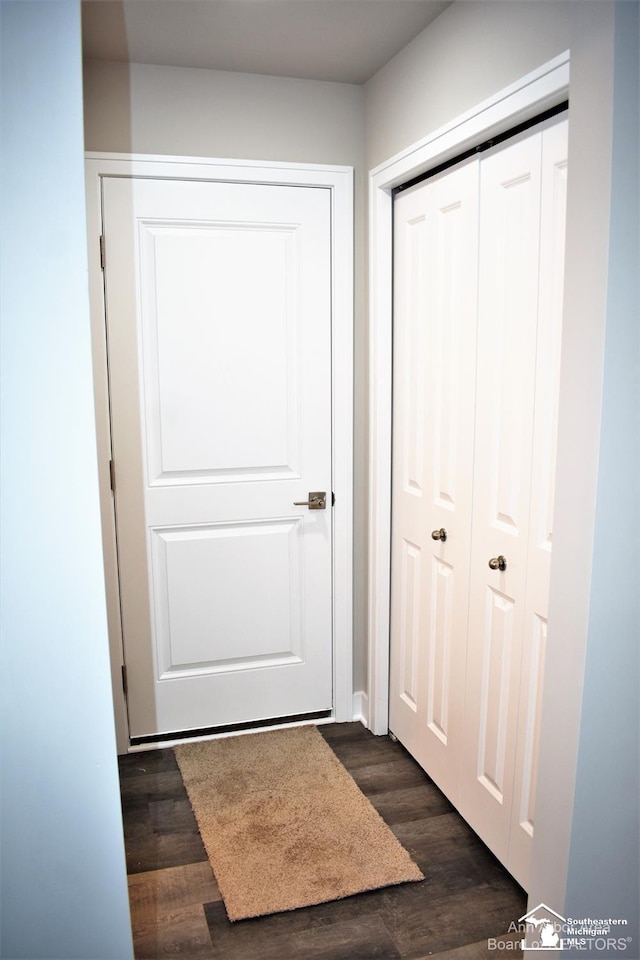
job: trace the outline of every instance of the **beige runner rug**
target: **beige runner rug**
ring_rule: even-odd
[[[259,916],[324,902],[389,885],[424,879],[422,874],[313,725],[176,746],[175,754],[230,921]]]

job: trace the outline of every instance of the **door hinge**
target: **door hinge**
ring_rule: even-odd
[[[122,664],[121,668],[122,678],[122,685],[124,696],[127,697],[128,693],[127,669],[125,664]]]
[[[115,468],[113,459],[109,459],[109,467],[110,487],[113,493],[115,491]]]
[[[101,235],[99,240],[100,248],[100,261],[101,269],[104,270],[106,265],[105,240],[104,235]]]
[[[331,503],[332,507],[335,506],[335,494],[333,491],[331,494]]]

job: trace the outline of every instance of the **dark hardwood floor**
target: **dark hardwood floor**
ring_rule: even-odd
[[[526,911],[526,895],[477,837],[406,751],[388,737],[377,738],[356,723],[319,726],[320,731],[361,788],[423,871],[425,881],[388,888],[284,914],[229,923],[208,862],[172,750],[164,749],[128,755],[119,759],[132,922],[136,957],[150,960],[171,957],[200,960],[320,960],[487,960],[491,958],[521,956],[520,950],[488,949],[488,938],[518,939],[505,931]]]

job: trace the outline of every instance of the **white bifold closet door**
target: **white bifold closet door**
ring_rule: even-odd
[[[395,271],[392,542],[391,667],[390,729],[455,803],[457,799],[463,727],[464,687],[459,674],[466,655],[469,578],[469,538],[472,498],[474,408],[472,396],[476,361],[479,160],[474,160],[403,194],[395,202],[394,247]],[[446,540],[432,540],[432,531],[446,530]]]
[[[568,123],[556,119],[402,194],[395,204],[394,436],[393,474],[390,728],[447,795],[491,849],[526,888],[533,831],[540,693],[546,636],[562,295]]]

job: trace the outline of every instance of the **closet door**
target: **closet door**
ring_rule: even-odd
[[[478,210],[478,161],[474,159],[400,195],[394,203],[395,296],[394,305],[394,403],[393,428],[390,728],[452,801],[457,802],[461,753],[469,575],[469,539],[472,494]]]
[[[555,119],[483,155],[481,161],[455,168],[401,195],[395,205],[394,367],[390,728],[452,801],[483,840],[526,889],[528,885],[534,814],[541,688],[545,652],[551,542],[562,305],[567,158],[567,121]]]
[[[529,846],[533,831],[533,804],[541,671],[546,623],[551,495],[553,482],[562,258],[557,252],[564,239],[562,172],[567,161],[553,128],[531,133],[482,159],[481,178],[476,425],[465,723],[460,805],[464,817],[525,888],[528,882]],[[521,847],[520,855],[511,855],[515,835]],[[535,532],[529,521],[535,515]]]
[[[483,157],[481,169],[480,236],[476,405],[476,447],[471,559],[464,757],[460,798],[460,811],[501,861],[506,863],[513,795],[514,763],[518,715],[517,702],[526,572],[534,401],[539,245],[541,137],[535,133]],[[506,570],[491,569],[489,561],[505,556]]]
[[[564,120],[542,132],[542,159],[540,253],[537,341],[529,529],[527,556],[527,580],[524,601],[524,626],[518,704],[518,730],[515,761],[514,798],[509,840],[508,869],[527,887],[534,827],[540,709],[547,635],[547,618],[550,572],[557,431],[557,416],[563,297],[568,139],[568,122]]]

